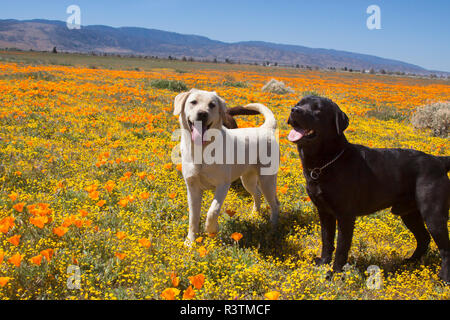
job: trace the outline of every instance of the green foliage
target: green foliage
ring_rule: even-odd
[[[409,113],[405,111],[402,111],[392,107],[383,105],[378,105],[373,108],[375,109],[369,110],[366,114],[366,116],[375,118],[380,120],[387,121],[392,120],[396,121],[401,122],[409,118]]]
[[[163,79],[158,79],[160,80],[155,80],[151,81],[150,85],[154,88],[159,89],[165,89],[177,92],[187,91],[189,89],[188,88],[184,82],[180,81]]]
[[[418,107],[414,113],[411,118],[411,122],[413,126],[417,129],[427,129],[431,130],[433,135],[445,138],[450,136],[450,102],[437,103],[425,106]]]

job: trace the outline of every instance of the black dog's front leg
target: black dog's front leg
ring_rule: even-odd
[[[333,272],[342,272],[343,267],[347,263],[348,255],[351,245],[353,234],[355,222],[355,217],[343,217],[338,219],[338,233],[337,246],[335,260],[333,266]]]
[[[321,227],[322,243],[322,248],[321,257],[314,258],[316,265],[321,265],[328,264],[331,262],[334,249],[334,242],[336,230],[336,218],[332,215],[319,209],[319,215]]]

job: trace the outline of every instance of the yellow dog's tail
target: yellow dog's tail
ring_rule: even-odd
[[[277,122],[271,110],[264,105],[259,103],[254,103],[244,106],[244,108],[249,110],[256,111],[263,115],[265,119],[265,123],[260,127],[262,127],[275,130],[277,127]]]

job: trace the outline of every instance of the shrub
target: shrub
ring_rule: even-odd
[[[58,77],[48,72],[44,71],[38,71],[36,72],[24,72],[26,73],[19,72],[12,74],[6,74],[0,75],[0,79],[29,79],[38,80],[53,81],[57,81]]]
[[[308,90],[307,91],[303,91],[302,94],[303,97],[308,96],[315,96],[319,97],[321,96],[317,91],[313,90],[312,91]]]
[[[271,79],[262,89],[263,92],[269,92],[277,94],[287,94],[294,93],[294,90],[293,90],[285,85],[283,82],[275,80],[276,79]]]
[[[392,120],[396,121],[401,122],[407,119],[408,119],[409,116],[407,111],[401,111],[393,107],[389,106],[381,105],[377,105],[371,110],[367,111],[366,116],[371,117],[373,117],[380,120],[387,121]]]
[[[246,88],[250,86],[245,82],[237,81],[233,82],[229,81],[224,81],[222,84],[223,86],[239,88]]]
[[[223,86],[241,88],[245,88],[249,87],[248,83],[246,82],[240,81],[236,81],[236,80],[233,76],[228,75],[224,77],[226,78],[225,79],[222,83]]]
[[[150,85],[154,88],[161,89],[165,89],[177,92],[187,91],[189,89],[188,88],[184,82],[180,81],[172,80],[161,79],[159,80],[155,80],[151,81]]]
[[[446,138],[450,136],[450,102],[440,102],[425,106],[418,107],[414,113],[411,118],[411,122],[413,126],[417,129],[430,129],[433,135]]]

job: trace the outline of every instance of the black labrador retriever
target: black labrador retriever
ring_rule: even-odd
[[[288,138],[291,142],[296,143],[303,166],[303,170],[307,185],[307,192],[318,211],[321,225],[322,249],[321,257],[316,259],[316,265],[329,264],[332,259],[337,220],[338,231],[337,248],[332,271],[340,272],[347,261],[356,217],[373,213],[379,210],[391,207],[392,213],[400,216],[407,227],[416,237],[417,247],[410,260],[417,260],[427,251],[430,240],[430,232],[439,249],[442,260],[440,276],[445,282],[450,282],[450,243],[447,222],[449,217],[450,195],[450,181],[446,173],[450,170],[450,157],[440,157],[429,155],[419,151],[408,149],[374,149],[348,142],[343,132],[349,125],[349,118],[335,103],[328,99],[315,96],[306,96],[291,111],[288,122],[293,128]]]

